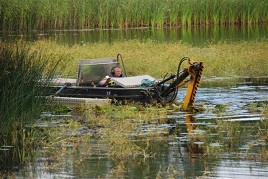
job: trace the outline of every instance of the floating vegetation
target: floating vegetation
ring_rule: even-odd
[[[84,145],[79,136],[83,135],[84,141],[95,141],[100,148],[98,150],[102,151],[103,155],[116,161],[121,161],[126,162],[132,160],[136,160],[152,158],[156,155],[152,150],[154,146],[155,141],[168,141],[172,138],[179,141],[175,142],[169,142],[169,145],[182,145],[184,142],[189,152],[194,156],[199,155],[203,157],[207,160],[224,157],[226,152],[237,157],[244,158],[254,158],[261,161],[267,161],[266,143],[267,139],[267,121],[254,122],[251,128],[244,127],[244,123],[218,119],[217,118],[214,125],[209,124],[197,123],[192,119],[190,123],[186,123],[188,133],[184,134],[178,131],[176,122],[166,118],[167,114],[171,114],[179,109],[171,105],[164,108],[156,106],[144,106],[135,103],[122,106],[85,106],[80,110],[84,111],[82,118],[77,119],[73,121],[67,120],[66,126],[61,126],[60,129],[53,129],[50,134],[49,142],[50,147],[59,145],[64,148],[67,146],[74,148],[74,143],[80,145]],[[246,150],[246,153],[237,154],[237,150]],[[86,158],[92,158],[89,153]],[[260,138],[254,138],[257,134]]]
[[[51,54],[49,64],[53,65],[60,57],[62,60],[59,66],[64,67],[60,74],[65,77],[76,76],[77,59],[87,59],[102,58],[107,56],[116,57],[115,53],[119,53],[122,55],[129,76],[144,74],[144,73],[161,79],[168,72],[176,72],[176,65],[182,57],[187,56],[196,61],[202,61],[206,66],[202,76],[207,77],[232,77],[247,76],[251,77],[264,76],[268,76],[268,67],[267,52],[268,46],[267,39],[261,39],[246,42],[220,42],[216,44],[208,44],[204,47],[193,47],[187,44],[181,42],[167,43],[158,43],[151,40],[140,42],[142,41],[136,40],[113,42],[112,44],[104,43],[99,43],[87,44],[82,46],[78,45],[69,46],[65,45],[60,45],[53,41],[49,41],[39,40],[31,44],[33,50],[39,49],[41,46],[43,51]],[[220,79],[216,78],[214,79],[220,83],[225,83]],[[210,84],[209,80],[206,84]]]
[[[187,136],[188,140],[187,141],[188,145],[191,146],[192,151],[194,154],[197,150],[200,155],[200,151],[203,156],[209,160],[217,158],[222,158],[226,152],[230,155],[235,155],[235,158],[244,158],[258,160],[264,162],[268,162],[267,153],[267,149],[268,145],[267,140],[268,133],[267,132],[267,120],[252,123],[252,121],[248,121],[251,123],[251,127],[245,127],[244,128],[245,124],[238,122],[234,122],[222,120],[216,120],[216,125],[211,126],[201,135],[193,135],[192,130]],[[239,149],[241,151],[247,151],[238,153]],[[215,135],[209,135],[213,133]]]
[[[161,158],[157,152],[160,148],[164,148],[165,152],[176,156],[176,160],[181,160],[187,157],[191,160],[201,160],[205,163],[222,159],[227,156],[231,158],[246,160],[254,160],[263,162],[267,162],[267,121],[249,121],[249,126],[243,122],[233,122],[216,118],[210,119],[209,123],[205,122],[197,122],[194,118],[188,119],[184,119],[178,114],[185,115],[190,114],[179,111],[179,107],[175,105],[161,106],[146,106],[136,103],[130,103],[125,105],[89,106],[83,106],[79,112],[80,116],[65,114],[59,114],[50,112],[42,113],[36,123],[35,127],[44,132],[41,152],[38,157],[45,158],[43,171],[47,171],[53,173],[57,173],[64,170],[68,171],[72,168],[79,168],[90,167],[95,169],[97,167],[92,165],[101,165],[106,161],[114,163],[110,168],[111,172],[106,173],[106,176],[126,176],[127,167],[132,166],[146,165],[146,162]],[[184,172],[173,167],[173,163],[168,163],[169,166],[164,166],[157,168],[158,172],[158,177],[163,177],[167,176],[172,177],[178,174],[186,177]],[[94,171],[90,170],[83,171],[83,176],[94,176]],[[175,119],[167,118],[168,113],[172,115],[177,114]],[[43,127],[37,124],[47,123],[49,127]],[[185,120],[186,123],[180,123],[176,120]],[[187,132],[180,131],[187,126]],[[66,161],[72,161],[70,165],[66,165]],[[185,155],[181,155],[181,147],[183,150]],[[210,167],[205,170],[211,171]]]

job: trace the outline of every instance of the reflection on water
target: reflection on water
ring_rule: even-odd
[[[106,42],[110,43],[114,41],[128,40],[135,39],[143,40],[150,39],[154,40],[158,42],[176,42],[180,41],[197,46],[203,45],[206,43],[215,43],[219,41],[225,40],[230,41],[241,41],[254,40],[264,38],[268,38],[268,33],[266,25],[259,25],[257,26],[217,26],[185,28],[159,29],[141,28],[143,29],[126,29],[106,30],[96,29],[84,30],[80,31],[74,30],[58,31],[42,32],[34,31],[27,34],[16,34],[16,32],[11,32],[8,34],[2,34],[0,31],[0,39],[5,40],[13,40],[17,38],[24,38],[28,40],[36,40],[41,38],[50,39],[54,39],[63,44],[80,44],[100,42]]]
[[[268,85],[255,86],[238,84],[240,85],[208,87],[203,87],[199,89],[196,97],[196,105],[201,106],[206,110],[192,114],[184,112],[176,112],[168,116],[168,124],[159,124],[141,125],[140,129],[145,135],[149,130],[151,134],[156,129],[169,129],[170,134],[163,138],[153,139],[148,137],[148,141],[140,141],[141,143],[150,141],[149,149],[151,153],[155,154],[153,158],[139,158],[132,161],[114,160],[108,157],[109,151],[104,142],[97,137],[77,143],[76,146],[59,146],[59,148],[47,148],[38,151],[37,160],[27,164],[24,168],[16,173],[16,177],[39,178],[173,178],[193,178],[200,177],[223,178],[268,178],[268,164],[255,159],[261,159],[260,153],[249,150],[250,147],[255,146],[257,152],[260,147],[265,146],[267,151],[267,142],[261,140],[257,130],[253,131],[254,127],[259,127],[259,120],[265,120],[267,119],[258,112],[251,111],[249,104],[256,104],[267,103],[268,99]],[[185,89],[179,90],[178,101],[181,101],[185,93]],[[80,129],[80,134],[84,134],[91,133],[91,130]],[[239,131],[232,131],[231,125],[239,125]],[[230,142],[234,134],[241,141]],[[211,150],[207,155],[204,151],[208,152],[207,147]],[[215,126],[221,126],[220,131],[216,129],[220,129]],[[52,151],[57,155],[52,155]],[[257,108],[261,106],[256,105]]]

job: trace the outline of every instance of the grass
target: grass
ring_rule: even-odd
[[[215,125],[210,126],[209,128],[203,129],[204,132],[200,134],[193,133],[188,131],[187,139],[189,140],[187,145],[189,149],[189,153],[195,156],[199,156],[203,157],[205,162],[209,162],[210,160],[221,159],[225,157],[227,153],[230,158],[252,160],[256,160],[264,163],[268,163],[267,142],[267,120],[263,120],[254,122],[251,121],[250,127],[245,127],[245,124],[238,122],[233,122],[220,119],[215,121]],[[197,127],[193,129],[197,130],[202,130],[202,126]],[[245,151],[241,152],[243,147],[245,147]]]
[[[141,126],[148,125],[168,124],[166,115],[177,110],[173,105],[159,108],[158,106],[144,106],[132,103],[124,106],[85,106],[81,109],[83,115],[79,120],[75,119],[63,119],[60,124],[66,124],[59,127],[47,129],[48,133],[45,156],[53,160],[52,164],[48,165],[46,169],[53,171],[57,171],[64,167],[68,167],[65,160],[71,160],[74,166],[79,168],[85,165],[90,160],[97,162],[101,162],[103,158],[109,158],[113,163],[111,175],[115,177],[124,176],[124,172],[129,164],[136,165],[145,163],[156,156],[155,149],[160,147],[173,140],[178,141],[173,137],[178,134],[170,134],[168,130],[161,132],[157,131],[143,135],[140,129]],[[219,119],[215,121],[215,125],[210,126],[209,128],[205,127],[204,133],[196,134],[189,131],[187,137],[189,141],[180,146],[185,147],[188,152],[190,157],[203,159],[205,165],[212,160],[219,159],[226,156],[226,152],[232,157],[249,160],[255,160],[267,163],[267,121],[254,122],[251,128],[244,128],[244,124],[237,122],[224,121]],[[159,168],[157,175],[160,178],[165,176],[172,177],[178,174],[185,175],[181,170],[176,169],[176,167],[171,164]],[[236,153],[240,147],[246,144],[249,148],[247,152]],[[89,134],[79,134],[80,129],[89,128]],[[206,171],[213,171],[212,166],[206,165]],[[203,124],[193,130],[202,130]],[[264,106],[263,110],[258,112],[262,113],[267,110],[267,106]],[[203,142],[203,144],[192,144],[195,142]],[[87,176],[92,175],[89,169]],[[51,123],[51,118],[47,120]],[[179,155],[179,150],[175,155]]]
[[[108,57],[114,57],[114,59],[119,52],[122,56],[127,70],[127,74],[130,76],[134,75],[147,74],[161,79],[167,72],[176,73],[180,59],[187,56],[196,61],[204,61],[204,71],[203,76],[208,77],[214,76],[219,77],[244,76],[250,76],[254,77],[259,76],[268,76],[268,65],[267,54],[268,44],[267,39],[260,39],[258,40],[235,42],[220,42],[216,44],[208,44],[203,47],[191,47],[193,46],[181,42],[167,43],[158,43],[151,40],[141,41],[135,40],[114,42],[110,44],[108,43],[99,43],[75,45],[74,46],[60,45],[53,41],[49,41],[39,40],[31,44],[31,48],[36,51],[41,45],[43,51],[52,54],[49,63],[51,66],[58,58],[62,57],[62,61],[61,66],[65,65],[66,69],[60,72],[63,76],[76,76],[77,59],[88,59]]]
[[[1,11],[0,18],[0,29],[4,31],[19,31],[42,30],[77,29],[108,28],[150,27],[155,28],[182,26],[219,25],[242,24],[256,24],[267,23],[267,8],[268,4],[266,0],[204,0],[200,2],[199,0],[170,0],[166,1],[160,0],[130,0],[126,1],[112,0],[107,1],[85,0],[42,0],[42,2],[35,0],[14,0],[10,1],[0,0],[0,7]]]
[[[139,41],[135,40],[122,42],[86,44],[70,46],[64,45],[59,45],[53,41],[45,41],[41,40],[34,42],[11,44],[1,43],[1,91],[1,139],[3,139],[1,145],[14,145],[21,142],[25,148],[29,148],[34,140],[39,134],[34,130],[27,131],[22,127],[24,123],[33,119],[42,109],[42,101],[39,101],[34,97],[42,92],[36,83],[46,74],[51,75],[55,73],[60,73],[65,76],[76,76],[76,71],[77,59],[90,58],[100,58],[110,56],[116,57],[117,53],[122,53],[129,75],[137,75],[146,73],[160,78],[167,72],[176,72],[179,60],[184,56],[188,56],[197,61],[203,61],[205,65],[204,75],[208,77],[213,76],[224,76],[243,75],[262,76],[267,75],[267,69],[268,65],[266,52],[268,44],[266,38],[259,41],[239,42],[230,43],[228,42],[221,42],[217,44],[207,44],[207,46],[198,48],[182,43],[157,43],[153,41]],[[85,121],[86,127],[93,129],[100,127],[103,133],[100,142],[105,142],[105,146],[108,150],[109,157],[119,160],[122,156],[124,160],[153,157],[153,153],[148,152],[152,145],[150,139],[141,137],[135,138],[129,138],[139,124],[144,123],[166,123],[165,117],[170,110],[175,110],[170,106],[166,109],[148,106],[146,107],[139,105],[135,106],[129,105],[117,107],[116,106],[105,108],[98,107],[94,108],[85,108]],[[76,121],[69,123],[67,130],[60,128],[56,136],[53,130],[50,135],[48,146],[52,147],[57,146],[62,146],[61,150],[54,153],[56,155],[62,154],[68,156],[69,152],[68,148],[69,144],[79,149],[82,154],[80,158],[76,158],[75,162],[79,163],[90,152],[88,148],[80,148],[79,142],[83,143],[88,140],[91,136],[85,136],[81,139],[76,136],[64,136],[59,135],[63,131],[67,132],[74,128],[83,126]],[[218,124],[223,130],[228,129],[229,133],[224,136],[220,136],[219,141],[224,140],[226,136],[231,139],[223,142],[236,143],[232,136],[239,137],[242,135],[238,132],[239,126],[234,125],[230,126],[230,123],[219,122]],[[261,134],[261,139],[267,142],[267,123],[264,122],[260,129],[254,126]],[[149,135],[160,140],[166,135],[168,131],[163,131],[160,133],[152,133]],[[206,153],[220,154],[222,149],[207,147]],[[267,160],[267,154],[266,149],[262,147],[258,149],[261,153],[261,160]],[[54,70],[55,65],[62,67],[60,70]],[[261,114],[267,114],[267,105]],[[197,140],[207,140],[203,135]],[[232,150],[238,146],[230,145]],[[239,130],[244,134],[245,130]],[[27,138],[28,143],[23,140]],[[252,150],[255,150],[253,143]]]
[[[97,106],[94,108],[91,107],[83,109],[85,114],[84,119],[86,126],[92,129],[98,126],[102,128],[102,132],[101,139],[106,143],[108,150],[108,154],[111,158],[118,159],[122,160],[123,159],[127,161],[132,159],[139,158],[144,158],[152,157],[155,154],[149,153],[150,143],[150,137],[158,137],[164,134],[168,134],[168,131],[152,131],[145,136],[138,129],[142,124],[159,123],[166,123],[167,120],[166,117],[169,112],[179,109],[172,106],[167,106],[163,108],[162,106],[144,106],[140,104],[129,104],[118,107],[120,106],[99,107]]]
[[[39,98],[36,96],[43,96],[45,92],[40,82],[42,80],[44,85],[49,85],[51,79],[57,65],[57,61],[47,68],[48,56],[42,53],[42,50],[38,50],[32,51],[26,43],[22,42],[8,43],[0,42],[1,51],[0,52],[0,93],[1,98],[0,103],[0,110],[1,114],[0,119],[0,146],[13,146],[11,150],[15,150],[13,156],[6,156],[5,153],[1,152],[0,159],[1,163],[6,160],[5,157],[12,158],[12,162],[18,161],[23,161],[27,156],[26,152],[33,149],[34,150],[42,136],[39,132],[30,127],[26,127],[26,124],[32,125],[31,124],[44,108],[47,101],[43,98]],[[20,157],[13,159],[15,155]],[[4,166],[0,166],[0,171],[2,168]]]
[[[264,120],[268,118],[267,108],[267,104],[263,103],[253,103],[249,104],[247,109],[252,113],[260,114],[260,121],[246,121],[250,124],[243,124],[246,122],[241,122],[229,121],[221,119],[216,119],[215,124],[205,129],[201,126],[193,128],[196,130],[203,130],[204,132],[198,135],[188,131],[189,132],[187,137],[190,141],[190,145],[193,148],[197,146],[192,143],[196,142],[200,142],[204,143],[197,147],[201,153],[197,153],[202,155],[206,161],[212,160],[216,158],[221,159],[226,152],[232,157],[241,159],[254,160],[260,161],[266,163],[268,162],[267,143],[268,134],[267,131],[268,124],[268,120]],[[236,153],[243,147],[245,147],[245,152]],[[221,113],[220,111],[215,113]]]
[[[114,161],[117,167],[123,166],[128,162],[141,162],[149,158],[153,158],[155,154],[151,152],[152,148],[159,147],[153,144],[153,139],[164,140],[162,137],[168,134],[168,131],[164,131],[165,133],[152,132],[147,135],[142,135],[138,128],[143,124],[166,123],[166,117],[168,113],[179,109],[171,105],[166,107],[158,106],[146,106],[136,103],[128,103],[130,104],[119,106],[83,106],[80,110],[84,112],[80,119],[74,118],[66,118],[61,119],[61,125],[53,128],[46,128],[46,137],[43,139],[48,143],[43,143],[47,150],[43,151],[46,158],[53,159],[53,162],[45,169],[52,171],[58,171],[59,168],[66,167],[66,160],[70,160],[77,166],[83,166],[83,162],[90,160],[95,160],[96,155],[98,157],[96,162],[100,161],[102,157],[106,157]],[[80,133],[81,129],[88,129],[89,133],[82,134]],[[46,122],[50,123],[54,119],[47,119]],[[89,176],[91,171],[89,170]]]

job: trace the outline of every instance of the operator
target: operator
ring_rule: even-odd
[[[120,66],[117,65],[113,67],[112,66],[111,73],[106,76],[99,82],[99,86],[115,86],[115,84],[111,79],[111,77],[124,77],[124,75],[122,74]]]

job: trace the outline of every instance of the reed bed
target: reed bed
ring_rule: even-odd
[[[268,2],[265,0],[179,0],[169,0],[165,1],[161,0],[108,0],[104,1],[90,0],[26,0],[0,0],[0,7],[1,11],[0,18],[0,29],[5,31],[20,30],[18,31],[37,30],[81,29],[103,28],[156,27],[160,28],[164,27],[185,26],[214,25],[249,24],[268,23]]]
[[[46,55],[42,54],[41,50],[32,51],[27,43],[21,42],[14,43],[0,43],[1,50],[0,51],[0,91],[1,101],[0,110],[1,114],[0,119],[0,145],[10,145],[15,146],[22,145],[26,145],[26,136],[28,135],[31,141],[31,136],[33,133],[27,130],[29,132],[26,132],[24,124],[33,121],[40,113],[44,109],[45,99],[36,96],[43,96],[45,92],[40,82],[42,80],[44,85],[49,85],[51,79],[57,62],[50,66],[48,72],[50,73],[45,73],[46,66],[48,65]],[[47,78],[43,78],[45,74]]]
[[[114,59],[119,52],[122,55],[128,76],[146,74],[159,78],[162,78],[167,72],[176,73],[180,59],[187,56],[196,61],[203,61],[205,66],[203,76],[208,77],[216,76],[219,77],[246,76],[250,76],[254,77],[259,76],[268,76],[268,61],[267,52],[268,46],[267,39],[261,39],[261,40],[242,42],[220,42],[216,44],[208,44],[203,47],[193,47],[190,45],[179,42],[169,43],[158,43],[151,40],[145,41],[140,41],[136,40],[113,42],[112,44],[106,43],[98,43],[69,46],[65,45],[60,45],[53,41],[46,41],[40,40],[33,43],[31,47],[33,50],[42,46],[44,52],[46,51],[51,53],[50,64],[53,64],[59,57],[64,56],[62,59],[62,65],[67,66],[59,73],[64,76],[71,76],[76,77],[77,65],[77,59],[90,59],[108,57],[114,57]]]

